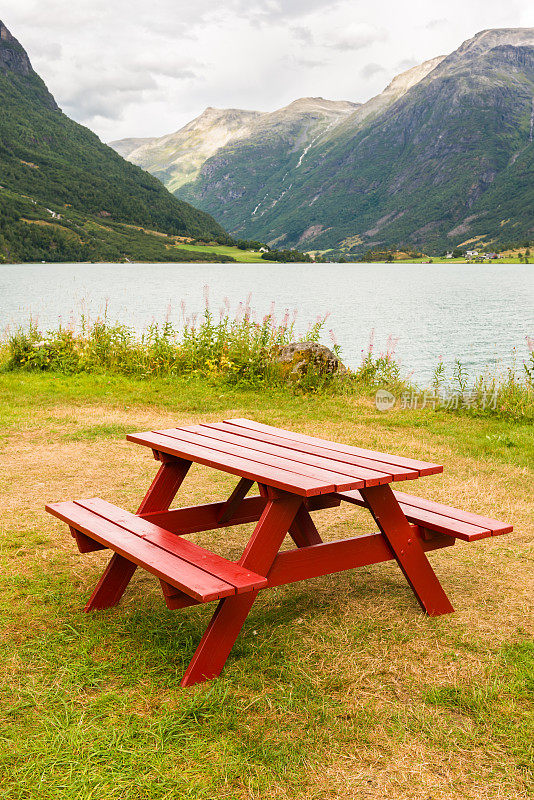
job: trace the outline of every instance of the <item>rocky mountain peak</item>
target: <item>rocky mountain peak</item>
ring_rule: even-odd
[[[479,32],[473,37],[465,41],[459,48],[444,59],[436,71],[436,75],[452,74],[467,67],[471,70],[471,65],[489,55],[492,51],[499,52],[498,48],[534,48],[534,28],[503,28],[501,29],[490,29]]]
[[[447,56],[441,55],[413,67],[394,77],[384,91],[397,95],[402,95],[432,72]]]
[[[328,115],[335,114],[333,115],[349,113],[358,107],[360,104],[342,100],[342,101],[329,100],[322,97],[302,97],[293,101],[288,105],[272,113],[294,113],[301,114],[318,113]]]
[[[503,28],[499,29],[493,29],[483,30],[470,39],[465,41],[455,53],[461,55],[469,53],[479,53],[486,52],[496,47],[500,46],[509,45],[517,47],[522,46],[534,46],[534,28]]]
[[[202,127],[206,125],[221,124],[227,123],[231,124],[236,122],[249,121],[254,118],[261,116],[262,112],[232,108],[226,109],[216,108],[209,106],[201,114],[185,126],[186,129],[190,127]]]
[[[31,63],[25,50],[10,32],[1,20],[0,22],[0,71],[5,73],[10,72],[14,72],[25,76],[29,75],[32,71]]]

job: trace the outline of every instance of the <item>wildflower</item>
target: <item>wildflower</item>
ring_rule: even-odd
[[[386,356],[389,361],[393,358],[399,339],[390,334],[388,337],[386,345]]]

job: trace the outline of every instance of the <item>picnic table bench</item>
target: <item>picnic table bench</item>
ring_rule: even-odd
[[[512,525],[391,489],[390,483],[443,472],[441,465],[355,447],[292,432],[245,419],[232,420],[127,435],[128,440],[149,447],[161,466],[135,515],[99,498],[53,503],[46,506],[47,511],[67,523],[81,553],[108,548],[114,553],[84,610],[105,609],[117,605],[138,565],[159,578],[166,605],[173,609],[215,601],[220,601],[181,682],[184,687],[219,675],[259,590],[376,563],[396,560],[425,613],[434,616],[454,611],[425,553],[455,544],[455,540],[472,541],[511,532]],[[228,500],[183,508],[169,508],[193,462],[239,476],[239,480]],[[323,542],[311,515],[318,510],[338,506],[344,502],[369,509],[380,531],[331,542]],[[255,522],[254,531],[237,563],[184,539],[187,534]],[[279,550],[288,533],[297,547],[289,550]],[[247,496],[254,483],[258,485],[259,495]]]

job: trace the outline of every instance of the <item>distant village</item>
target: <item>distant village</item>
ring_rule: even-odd
[[[468,250],[464,253],[464,257],[469,261],[481,263],[493,260],[503,259],[505,256],[501,253],[482,252],[475,250]],[[446,258],[451,259],[455,258],[455,254],[451,251],[446,253]]]

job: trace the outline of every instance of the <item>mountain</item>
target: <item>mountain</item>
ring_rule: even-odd
[[[231,141],[248,136],[255,120],[263,115],[259,112],[234,109],[221,110],[209,107],[198,117],[176,132],[159,138],[133,139],[123,139],[109,144],[124,157],[156,176],[173,192],[196,178],[204,162]]]
[[[401,97],[378,114],[361,122],[357,111],[327,143],[310,154],[299,180],[278,210],[278,220],[271,214],[263,219],[259,234],[267,239],[284,229],[282,243],[323,249],[341,247],[360,254],[368,249],[404,245],[429,248],[435,253],[472,240],[488,244],[529,239],[534,232],[534,29],[483,31],[439,63]],[[309,198],[316,198],[311,208]]]
[[[0,22],[0,170],[1,197],[0,212],[0,260],[65,260],[70,257],[95,259],[115,253],[117,258],[135,256],[140,250],[129,250],[125,224],[174,236],[193,236],[224,241],[229,238],[223,229],[212,217],[171,195],[157,179],[123,159],[90,131],[64,115],[41,79],[35,72],[23,47]],[[191,254],[182,257],[172,239],[165,242],[159,237],[159,247],[153,246],[153,235],[148,248],[152,257],[159,253],[157,260],[191,260]],[[107,247],[102,231],[107,229],[109,234]],[[121,231],[125,246],[121,251]]]
[[[259,201],[251,202],[259,185],[263,191],[262,197],[271,191],[268,202],[275,204],[284,187],[278,190],[286,172],[295,164],[298,169],[300,156],[322,135],[332,129],[357,108],[358,104],[345,101],[332,101],[321,98],[302,98],[274,112],[261,112],[232,109],[224,110],[208,108],[198,117],[176,133],[156,139],[141,140],[129,139],[112,142],[111,146],[130,160],[160,178],[167,187],[181,196],[189,193],[190,186],[203,185],[204,168],[220,166],[223,171],[226,163],[230,163],[238,170],[232,177],[228,195],[224,193],[224,177],[206,187],[206,191],[200,188],[203,205],[217,205],[238,231],[239,225],[235,217],[227,214],[226,201],[235,201],[239,209],[247,194],[250,215]]]
[[[213,214],[236,236],[261,240],[283,247],[363,253],[368,250],[400,246],[423,248],[434,254],[472,240],[489,246],[531,239],[534,234],[534,28],[483,30],[448,56],[440,56],[397,76],[381,94],[337,117],[335,124],[321,124],[315,130],[296,125],[285,125],[285,133],[268,127],[268,115],[262,115],[249,135],[220,147],[202,166],[195,179],[177,189],[177,195]],[[273,114],[287,116],[291,106]]]

